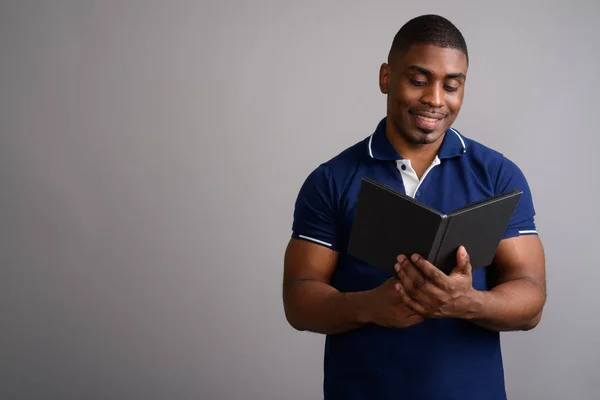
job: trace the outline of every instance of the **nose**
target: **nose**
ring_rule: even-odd
[[[432,84],[433,85],[428,85],[424,88],[421,100],[421,102],[429,106],[438,108],[443,106],[444,102],[444,91],[442,85]]]

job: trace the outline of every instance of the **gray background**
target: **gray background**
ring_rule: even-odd
[[[599,184],[597,175],[600,8],[598,1],[512,2],[429,1],[425,7],[414,1],[254,1],[250,2],[148,1],[42,1],[2,0],[0,7],[0,399],[321,399],[323,335],[295,332],[285,321],[281,302],[282,256],[289,237],[294,198],[304,178],[317,164],[370,134],[385,111],[385,99],[377,89],[378,69],[398,28],[411,17],[432,12],[448,16],[465,33],[471,61],[464,107],[455,125],[464,134],[506,153],[525,171],[533,191],[540,234],[546,247],[549,297],[543,321],[536,331],[502,334],[508,391],[511,399],[596,399],[600,388],[600,347],[597,242]]]

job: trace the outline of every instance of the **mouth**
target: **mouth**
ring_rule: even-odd
[[[443,115],[428,115],[411,113],[416,125],[422,129],[429,130],[433,130],[438,127],[438,126],[444,117]]]

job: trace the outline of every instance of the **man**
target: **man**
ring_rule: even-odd
[[[293,232],[285,256],[283,299],[287,320],[296,329],[326,334],[324,392],[325,399],[430,399],[493,400],[506,398],[499,331],[531,330],[539,323],[546,297],[544,252],[535,227],[533,200],[525,177],[517,166],[501,154],[464,136],[452,127],[462,105],[468,66],[467,48],[461,32],[447,19],[432,14],[410,20],[395,35],[387,62],[380,67],[380,91],[387,96],[387,113],[372,134],[315,169],[303,184],[295,205]],[[523,190],[523,194],[498,248],[492,265],[472,272],[467,249],[459,247],[455,269],[447,276],[419,255],[398,255],[397,276],[390,280],[379,270],[346,253],[360,182],[362,177],[371,177],[445,213],[471,202],[513,189]]]

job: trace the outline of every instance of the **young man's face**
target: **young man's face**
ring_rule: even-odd
[[[436,142],[454,122],[459,112],[463,99],[465,82],[468,66],[467,57],[461,50],[444,48],[433,45],[413,45],[410,49],[402,54],[397,55],[390,65],[383,64],[380,73],[380,86],[382,93],[387,94],[387,114],[400,136],[410,144],[426,144]]]

